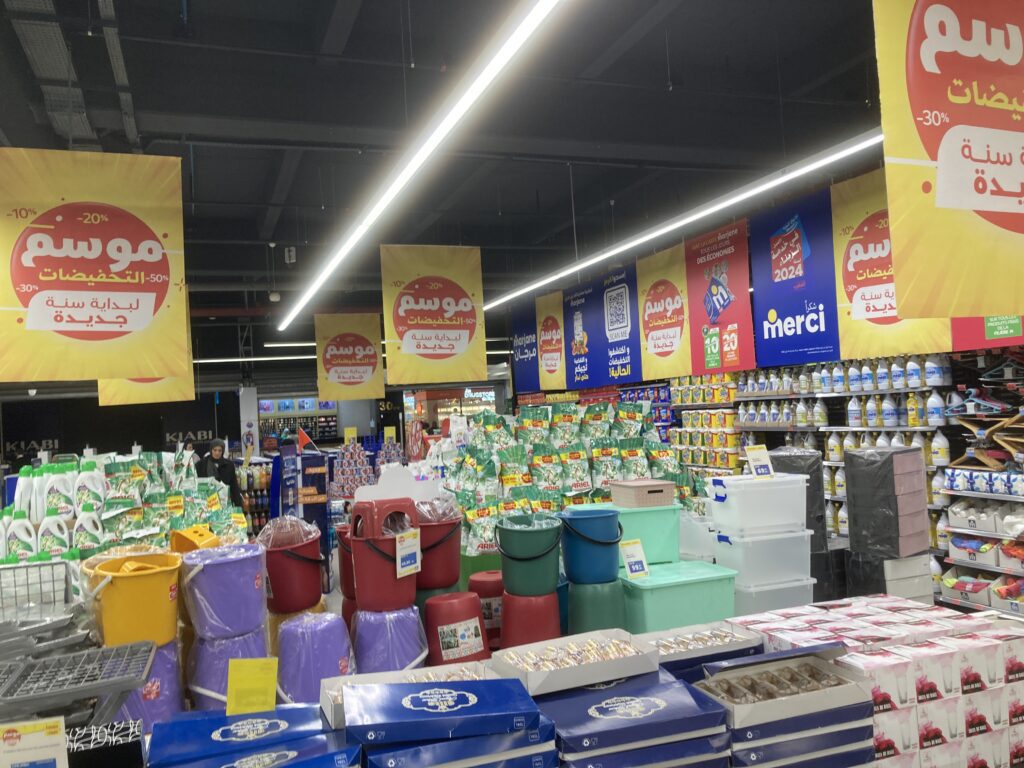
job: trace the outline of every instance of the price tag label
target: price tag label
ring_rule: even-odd
[[[408,531],[399,534],[396,538],[396,578],[402,578],[420,572],[421,566],[420,532],[417,527]]]
[[[0,741],[0,765],[4,768],[68,768],[68,753],[64,717],[44,719],[19,722],[9,722],[0,724],[0,732],[4,736]]]
[[[396,428],[392,426],[385,426],[383,432],[384,430],[384,437],[385,441],[389,440],[397,441]]]
[[[355,442],[358,438],[358,432],[356,427],[345,427],[343,435],[344,435],[344,442],[347,444]]]
[[[628,579],[632,580],[648,576],[650,573],[643,549],[642,543],[640,539],[620,540],[620,550]]]
[[[278,662],[276,657],[262,658],[230,659],[228,671],[227,698],[226,714],[230,716],[235,715],[273,711],[276,706],[276,693]]]
[[[747,460],[750,465],[752,474],[756,477],[767,478],[773,477],[774,471],[771,460],[765,445],[754,445],[746,447],[746,452]]]

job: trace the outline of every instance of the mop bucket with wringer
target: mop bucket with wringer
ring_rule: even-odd
[[[496,526],[496,540],[502,563],[502,574],[505,591],[512,595],[533,596],[545,595],[556,591],[559,577],[559,543],[562,532],[562,523],[557,517],[543,514],[512,515],[498,519]]]
[[[624,530],[618,520],[618,511],[612,508],[597,509],[576,508],[563,511],[557,516],[562,520],[563,530],[562,541],[565,569],[569,582],[579,584],[598,584],[617,581],[619,574],[619,545]]]
[[[183,556],[182,585],[193,625],[198,636],[207,639],[219,639],[249,634],[264,624],[266,617],[266,594],[264,586],[264,550],[258,543],[193,550]]]
[[[417,573],[398,578],[396,572],[397,532],[419,527],[418,514],[412,499],[404,498],[379,501],[357,502],[352,509],[351,540],[356,599],[359,611],[382,612],[397,611],[413,605],[416,599]]]
[[[461,517],[453,521],[435,522],[420,521],[421,569],[417,576],[417,590],[424,590],[445,588],[456,584],[460,579]]]
[[[220,546],[220,539],[205,525],[194,525],[187,529],[171,530],[169,542],[171,551],[182,554],[199,549],[213,548]]]
[[[88,582],[87,597],[95,606],[104,645],[109,646],[149,641],[161,646],[171,642],[177,635],[178,572],[181,564],[181,556],[173,553],[163,554],[143,554],[107,560],[98,564]]]
[[[267,595],[267,606],[273,613],[295,613],[312,607],[320,601],[322,595],[321,568],[324,560],[320,550],[320,532],[317,526],[294,517],[279,517],[274,519],[260,531],[257,541],[266,549]]]

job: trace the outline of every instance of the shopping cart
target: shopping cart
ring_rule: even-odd
[[[88,642],[87,616],[83,606],[72,601],[69,564],[63,560],[0,566],[0,662],[23,657],[38,658],[55,653],[76,650]]]

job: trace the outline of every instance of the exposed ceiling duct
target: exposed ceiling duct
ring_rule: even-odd
[[[126,137],[136,153],[141,153],[139,136],[125,62],[120,42],[113,0],[98,0],[100,15],[104,23],[103,34],[118,94]]]

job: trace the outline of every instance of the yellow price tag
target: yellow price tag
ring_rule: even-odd
[[[356,442],[358,438],[358,432],[356,427],[344,427],[344,441],[346,444]]]
[[[276,692],[278,660],[275,656],[268,658],[238,659],[229,659],[226,712],[227,716],[273,711],[276,705]]]
[[[386,442],[389,438],[393,441],[397,442],[396,428],[392,426],[384,426],[384,438]]]

